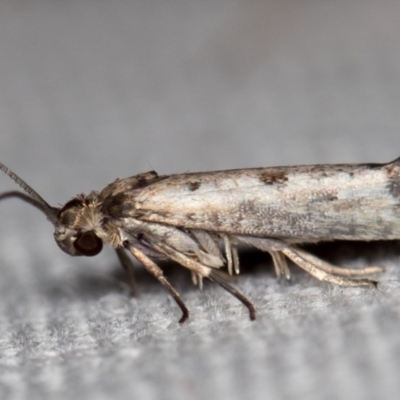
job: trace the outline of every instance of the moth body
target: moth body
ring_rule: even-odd
[[[60,248],[72,256],[95,256],[102,250],[104,244],[113,247],[133,283],[132,262],[125,252],[130,253],[153,274],[176,301],[183,313],[180,323],[190,315],[180,296],[165,278],[160,268],[153,262],[153,258],[169,258],[190,270],[195,281],[201,286],[204,277],[217,283],[236,297],[248,308],[251,319],[255,319],[255,310],[250,301],[223,279],[217,270],[225,265],[230,273],[239,273],[238,243],[244,242],[271,254],[277,275],[291,276],[286,262],[289,259],[318,279],[345,286],[371,286],[377,283],[367,279],[352,279],[383,271],[378,267],[355,269],[338,268],[309,254],[295,244],[335,240],[385,240],[400,239],[400,158],[388,164],[352,164],[299,166],[247,169],[160,176],[153,171],[128,178],[115,180],[101,191],[77,196],[60,208],[52,207],[28,185],[0,162],[0,169],[20,185],[25,192],[12,191],[1,194],[0,198],[17,197],[42,210],[55,228],[54,237]]]

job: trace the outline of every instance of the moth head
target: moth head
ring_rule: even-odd
[[[99,238],[98,233],[101,232],[101,224],[102,220],[96,193],[93,192],[87,196],[80,195],[68,202],[61,208],[51,206],[33,189],[17,175],[7,168],[4,164],[0,163],[0,169],[18,184],[25,192],[13,191],[5,192],[0,195],[0,200],[12,197],[16,197],[32,205],[44,213],[49,221],[54,225],[55,229],[54,237],[56,242],[63,251],[70,255],[77,256],[93,256],[99,254],[103,247],[103,241]]]
[[[82,255],[85,256],[94,256],[100,253],[103,247],[103,241],[98,235],[102,230],[101,224],[102,220],[101,214],[98,203],[96,193],[92,193],[88,196],[80,195],[66,203],[59,211],[57,217],[57,222],[54,236],[57,243],[62,250],[67,253],[74,256]]]

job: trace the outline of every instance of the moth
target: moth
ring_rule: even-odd
[[[340,268],[318,258],[302,249],[299,244],[338,240],[385,240],[400,239],[400,226],[398,217],[400,210],[400,157],[393,162],[382,164],[307,165],[229,170],[223,171],[160,175],[153,171],[114,181],[99,192],[93,191],[87,195],[81,194],[73,198],[62,207],[52,207],[32,188],[4,165],[0,163],[0,169],[18,184],[25,191],[11,191],[0,194],[0,199],[16,197],[41,210],[55,227],[54,240],[63,251],[73,256],[94,256],[101,252],[104,244],[114,248],[119,259],[133,283],[133,263],[128,253],[138,260],[161,284],[175,300],[182,312],[181,323],[188,318],[189,312],[179,294],[169,282],[153,259],[170,259],[191,271],[194,282],[201,287],[203,278],[213,281],[233,295],[247,307],[251,321],[256,318],[256,311],[250,300],[227,282],[217,270],[227,265],[228,274],[239,274],[238,243],[243,242],[271,255],[277,276],[290,277],[288,259],[319,280],[342,286],[375,286],[376,282],[364,277],[384,270],[378,266],[359,269]]]

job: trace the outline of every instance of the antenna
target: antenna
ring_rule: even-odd
[[[6,166],[0,162],[0,170],[6,174],[22,188],[27,194],[17,191],[13,191],[5,192],[0,194],[0,201],[6,198],[15,197],[19,198],[37,208],[43,212],[51,222],[55,225],[57,221],[58,208],[53,207],[48,204],[38,193],[16,174],[13,172]]]

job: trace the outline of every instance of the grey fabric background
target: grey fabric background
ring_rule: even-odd
[[[14,170],[52,204],[64,203],[77,193],[100,189],[115,179],[154,169],[161,173],[306,163],[388,161],[400,155],[400,2],[385,0],[177,1],[7,0],[0,1],[0,160]],[[258,322],[251,323],[243,306],[217,286],[206,283],[203,293],[191,286],[189,273],[166,264],[167,273],[191,310],[191,321],[179,327],[179,310],[154,279],[137,267],[140,297],[129,299],[125,277],[111,249],[96,257],[74,259],[61,252],[52,239],[52,228],[39,212],[17,200],[0,203],[0,399],[345,399],[395,399],[400,391],[400,252],[397,243],[321,245],[311,250],[339,265],[361,266],[375,263],[387,267],[378,290],[339,288],[321,284],[294,267],[292,283],[276,281],[270,260],[265,254],[244,252],[241,265],[245,273],[233,283],[252,299],[258,310]],[[6,176],[0,178],[0,191],[16,188]]]

